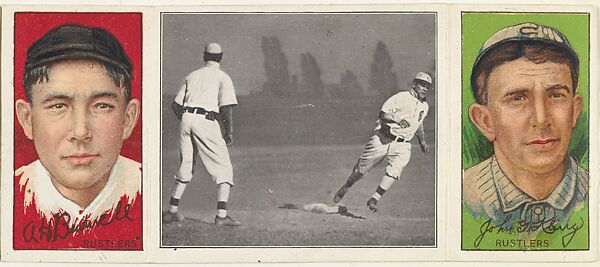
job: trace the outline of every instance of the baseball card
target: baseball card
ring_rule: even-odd
[[[599,140],[594,134],[600,132],[598,81],[598,4],[587,0],[532,4],[459,4],[467,1],[376,1],[367,5],[356,0],[340,1],[203,1],[201,6],[185,0],[138,1],[127,7],[120,1],[76,0],[62,6],[51,3],[27,5],[1,0],[1,94],[0,267],[9,262],[144,263],[271,264],[409,265],[413,262],[447,265],[500,265],[525,262],[599,264]]]
[[[60,8],[39,10],[34,7],[3,8],[3,49],[2,132],[3,143],[2,218],[2,257],[8,259],[22,259],[34,254],[37,260],[85,259],[89,257],[111,260],[111,254],[94,254],[100,251],[133,251],[129,255],[114,253],[115,258],[135,260],[145,247],[142,178],[142,16],[141,10],[114,12],[90,8]],[[86,251],[79,254],[74,251]]]
[[[160,35],[155,35],[160,61],[160,183],[159,206],[151,213],[160,217],[160,224],[152,228],[160,237],[155,260],[163,262],[162,255],[181,255],[176,262],[187,262],[191,260],[212,261],[272,261],[300,261],[381,261],[418,259],[426,256],[435,259],[441,256],[443,237],[438,230],[442,215],[439,208],[438,156],[442,153],[438,144],[439,111],[445,104],[439,68],[443,59],[438,25],[443,18],[436,6],[406,6],[361,8],[345,6],[259,7],[212,7],[162,8],[159,13]]]
[[[548,8],[546,13],[533,8],[523,8],[518,12],[464,11],[460,11],[460,61],[462,66],[460,78],[461,90],[461,177],[460,232],[460,249],[463,253],[480,259],[505,254],[504,260],[527,260],[590,261],[597,250],[597,220],[595,216],[595,188],[592,184],[593,178],[597,176],[594,162],[598,143],[590,135],[596,128],[598,119],[593,111],[597,106],[596,80],[589,77],[594,67],[591,60],[597,52],[591,51],[596,35],[590,30],[596,19],[594,11],[583,7],[566,9]],[[529,253],[511,253],[511,251],[525,251]]]

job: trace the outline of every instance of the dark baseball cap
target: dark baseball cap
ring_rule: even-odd
[[[28,48],[25,69],[25,73],[35,68],[61,61],[68,60],[86,59],[95,60],[110,65],[123,71],[130,76],[132,67],[130,60],[118,40],[109,32],[101,28],[86,27],[81,25],[62,25],[48,32]]]

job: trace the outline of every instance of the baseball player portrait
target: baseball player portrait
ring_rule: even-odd
[[[163,223],[181,222],[185,217],[178,212],[179,202],[185,190],[186,186],[194,176],[194,157],[199,156],[210,175],[217,185],[217,214],[214,220],[215,225],[222,226],[240,226],[240,223],[227,214],[227,203],[233,182],[233,170],[227,146],[233,143],[233,120],[232,107],[238,105],[232,81],[229,75],[219,68],[223,53],[221,46],[216,43],[210,43],[205,46],[203,60],[207,62],[205,66],[189,74],[185,79],[172,104],[172,109],[180,121],[180,149],[181,163],[179,169],[174,176],[175,186],[170,199],[170,209],[163,214]],[[221,132],[219,121],[222,121],[225,131]]]
[[[340,187],[333,199],[334,203],[339,203],[354,184],[365,176],[373,167],[386,160],[385,174],[375,192],[367,203],[368,208],[375,213],[378,209],[376,204],[384,194],[400,177],[404,168],[409,163],[411,152],[411,141],[416,134],[422,151],[427,152],[429,147],[426,141],[423,126],[423,122],[429,110],[429,106],[426,100],[427,93],[433,86],[431,75],[420,71],[413,80],[411,90],[400,92],[387,99],[380,110],[378,124],[365,148],[359,158],[345,184]]]
[[[472,68],[470,83],[475,102],[469,105],[468,113],[470,120],[492,146],[493,153],[472,166],[465,169],[463,175],[463,203],[467,211],[475,218],[506,231],[512,229],[534,237],[552,227],[574,227],[578,229],[586,229],[584,217],[571,219],[571,214],[581,208],[587,200],[589,180],[588,170],[581,166],[581,156],[575,157],[569,146],[573,142],[574,132],[583,109],[584,100],[578,88],[580,71],[579,57],[566,35],[556,28],[537,23],[526,22],[503,27],[487,39],[478,53]],[[547,241],[540,248],[569,246],[572,238],[586,237],[582,230],[559,242]],[[555,233],[562,236],[568,233],[562,230]]]
[[[135,160],[120,155],[124,141],[130,137],[137,123],[140,111],[140,101],[132,96],[132,62],[117,38],[104,28],[83,26],[78,24],[66,24],[48,31],[28,48],[24,68],[23,87],[27,98],[15,100],[16,116],[26,138],[33,142],[38,159],[28,164],[15,167],[14,234],[14,248],[19,249],[50,249],[75,248],[121,250],[141,250],[141,164]]]

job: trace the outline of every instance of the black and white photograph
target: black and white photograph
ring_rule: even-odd
[[[162,12],[160,16],[161,141],[160,146],[160,211],[152,211],[161,214],[160,248],[226,247],[437,247],[437,128],[437,12],[325,12],[199,13]]]

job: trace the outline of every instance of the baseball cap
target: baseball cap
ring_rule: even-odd
[[[104,29],[98,28],[87,27],[80,25],[62,25],[48,32],[28,48],[25,69],[26,72],[38,67],[56,62],[65,60],[84,59],[96,60],[120,69],[130,76],[132,67],[130,60],[118,40],[110,33]]]
[[[498,31],[489,38],[483,45],[480,50],[473,66],[473,70],[491,50],[499,46],[510,42],[527,41],[535,41],[562,48],[570,54],[568,55],[578,62],[578,57],[565,35],[556,29],[548,26],[528,22],[507,27]]]
[[[222,49],[220,45],[217,43],[210,43],[206,45],[204,52],[207,53],[214,54],[218,54],[222,53]]]
[[[426,73],[422,72],[418,72],[420,73],[417,73],[414,79],[415,80],[420,80],[425,82],[429,84],[432,84],[432,79],[430,75]]]

